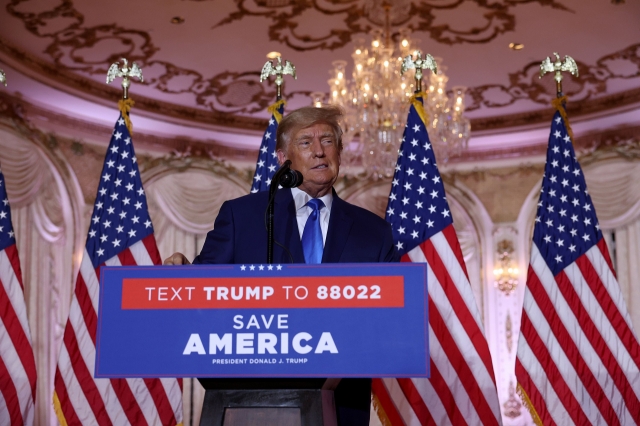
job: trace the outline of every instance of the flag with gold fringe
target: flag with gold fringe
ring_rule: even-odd
[[[615,273],[613,266],[582,171],[572,144],[573,137],[565,111],[566,96],[553,101],[556,112],[551,125],[545,168],[535,222],[517,352],[516,369],[519,393],[537,425],[634,425],[640,423],[640,348]]]
[[[54,381],[54,407],[61,425],[176,425],[182,423],[182,381],[174,378],[150,379],[94,379],[100,267],[126,265],[158,265],[162,263],[157,247],[131,136],[131,123],[129,119],[129,111],[134,102],[130,99],[120,101],[121,114],[115,125],[107,151],[101,175],[79,273],[77,277],[68,320],[65,328]]]
[[[10,207],[3,174],[0,170],[0,424],[14,426],[31,425],[35,420],[36,366],[28,321],[21,270],[15,235],[12,224]]]
[[[430,379],[392,378],[374,379],[372,385],[374,407],[384,425],[502,425],[493,366],[480,315],[473,294],[442,181],[427,131],[427,120],[422,102],[423,92],[413,96],[399,153],[385,218],[391,224],[396,246],[403,262],[426,262],[428,266],[429,314]]]

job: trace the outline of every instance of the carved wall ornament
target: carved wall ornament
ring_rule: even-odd
[[[507,400],[503,404],[503,415],[509,418],[514,419],[522,415],[521,411],[522,405],[515,393],[515,388],[512,380],[509,383],[509,396]]]
[[[508,310],[505,322],[505,331],[506,345],[509,353],[511,353],[513,344],[513,327],[510,313]]]
[[[494,285],[508,297],[518,286],[518,280],[519,270],[514,259],[514,249],[513,244],[510,240],[504,239],[499,241],[496,249],[498,261],[494,270],[494,274],[495,278]]]

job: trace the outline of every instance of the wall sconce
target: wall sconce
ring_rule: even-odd
[[[497,288],[508,296],[514,291],[518,284],[519,269],[518,269],[513,260],[514,247],[511,241],[505,239],[498,242],[497,246],[498,262],[493,272],[495,277],[494,285]]]

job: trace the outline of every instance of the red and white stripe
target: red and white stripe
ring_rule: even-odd
[[[520,385],[526,393],[543,425],[640,425],[640,349],[611,262],[605,240],[601,239],[596,245],[554,277],[535,244],[533,244],[526,288],[516,364],[516,375]]]
[[[88,253],[85,251],[76,284],[68,321],[66,326],[55,378],[55,395],[54,400],[60,424],[123,425],[175,425],[182,422],[182,380],[172,379],[93,379],[94,368],[99,286],[99,268],[94,269]],[[154,236],[150,235],[107,261],[107,266],[132,265],[157,265],[161,263]]]
[[[492,363],[480,316],[469,281],[461,250],[453,225],[449,226],[403,256],[402,261],[413,262],[426,262],[428,266],[429,312],[429,337],[431,378],[427,379],[373,379],[373,392],[391,425],[454,425],[502,425],[500,409]]]
[[[36,368],[28,321],[18,254],[15,243],[0,252],[0,425],[33,425],[35,412]]]

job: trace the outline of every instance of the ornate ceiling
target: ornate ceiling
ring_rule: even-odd
[[[257,80],[267,52],[278,51],[297,66],[298,80],[287,80],[284,91],[290,108],[310,104],[309,92],[328,91],[327,81],[332,60],[350,58],[355,40],[381,25],[380,0],[212,0],[122,1],[97,2],[93,0],[0,0],[0,67],[8,68],[22,77],[9,76],[9,92],[19,92],[42,107],[59,110],[74,104],[68,96],[98,105],[111,105],[120,95],[120,88],[104,84],[108,65],[124,56],[143,67],[144,83],[135,83],[131,91],[138,112],[152,120],[144,125],[153,129],[152,121],[180,124],[169,132],[204,130],[192,136],[203,140],[208,128],[224,133],[251,134],[265,128],[266,108],[275,98],[275,87]],[[450,86],[468,86],[467,109],[475,135],[507,131],[549,120],[548,104],[556,89],[551,77],[538,80],[539,62],[554,51],[572,56],[579,65],[580,77],[565,80],[565,92],[571,98],[570,115],[576,119],[608,116],[613,108],[632,110],[640,107],[640,1],[614,4],[609,0],[393,0],[392,21],[395,31],[403,26],[411,29],[422,50],[444,59]],[[507,47],[511,43],[524,43],[524,49],[515,52]],[[173,17],[182,17],[183,23],[171,23]],[[601,127],[609,126],[603,118]]]

